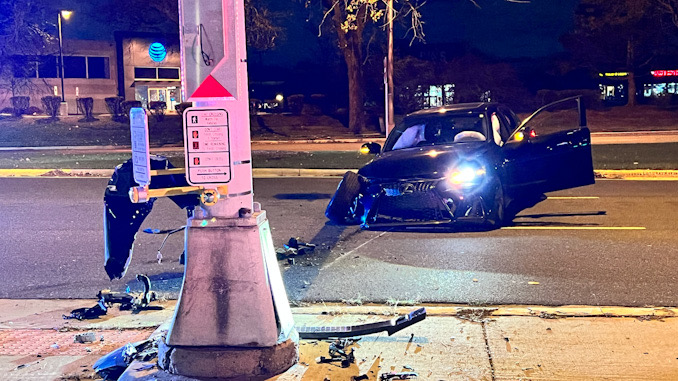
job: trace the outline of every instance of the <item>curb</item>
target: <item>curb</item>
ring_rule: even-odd
[[[369,303],[358,305],[351,305],[337,301],[335,302],[298,302],[291,305],[293,315],[378,315],[391,316],[399,314],[406,314],[417,308],[425,307],[429,316],[465,316],[471,313],[492,316],[539,317],[543,318],[556,317],[635,317],[678,318],[678,307],[659,306],[637,307],[580,305],[562,305],[558,306],[509,304],[503,305],[480,305],[406,302],[382,303]],[[165,313],[151,310],[144,313],[154,315],[162,316],[158,318],[148,319],[135,318],[131,325],[121,326],[119,320],[136,316],[127,314],[123,311],[117,312],[104,321],[75,321],[66,324],[61,318],[63,311],[70,310],[74,307],[87,306],[95,303],[97,299],[0,299],[0,304],[5,310],[0,315],[0,323],[11,321],[18,322],[22,310],[25,316],[49,315],[59,317],[58,321],[69,326],[74,330],[119,329],[146,329],[159,326],[168,315],[167,311],[173,310],[178,300],[170,300],[160,303]],[[14,328],[27,329],[42,326],[34,320]],[[8,324],[4,324],[1,329],[14,329]],[[43,326],[53,328],[53,322]]]
[[[489,317],[532,317],[547,318],[584,317],[613,317],[617,318],[630,317],[651,319],[672,318],[678,318],[678,308],[670,307],[634,307],[573,305],[557,306],[515,305],[481,306],[459,305],[438,305],[416,304],[409,306],[368,305],[356,306],[348,306],[344,304],[327,303],[322,305],[314,305],[302,307],[292,307],[293,315],[335,315],[339,314],[364,315],[404,315],[416,308],[425,307],[428,316],[454,316],[463,318],[469,315]]]
[[[596,178],[611,179],[638,180],[678,180],[678,170],[595,170]]]
[[[49,177],[60,178],[70,178],[111,177],[113,173],[114,169],[0,169],[0,178],[18,177],[23,178]],[[595,176],[599,179],[629,180],[642,181],[678,181],[678,170],[595,170]],[[298,169],[294,168],[253,168],[253,178],[301,177],[341,177],[348,171],[358,172],[358,169],[308,169],[302,168]]]

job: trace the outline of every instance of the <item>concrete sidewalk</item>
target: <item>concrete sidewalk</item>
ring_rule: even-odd
[[[677,308],[638,308],[579,306],[546,307],[542,306],[501,306],[487,307],[456,305],[427,305],[428,317],[423,321],[393,335],[379,334],[365,336],[355,344],[356,363],[347,368],[329,364],[317,364],[315,358],[328,355],[328,343],[314,340],[301,340],[299,363],[275,380],[350,380],[352,376],[366,375],[369,380],[377,380],[379,374],[413,369],[421,380],[589,380],[593,379],[678,380],[678,346],[674,343],[678,328]],[[174,301],[160,302],[164,309],[133,314],[113,308],[101,319],[85,321],[65,320],[61,317],[75,308],[93,306],[94,300],[0,300],[0,380],[61,380],[97,379],[90,367],[99,357],[127,343],[144,339],[173,314]],[[358,324],[392,318],[417,308],[375,305],[351,306],[336,304],[318,304],[293,308],[296,325],[303,326]],[[138,371],[133,364],[126,374],[131,379],[173,379],[153,368]],[[73,343],[74,334],[95,331],[98,341],[86,344]]]

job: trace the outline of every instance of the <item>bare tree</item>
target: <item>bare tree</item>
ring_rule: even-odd
[[[107,21],[119,23],[145,30],[167,33],[176,33],[179,23],[178,0],[156,0],[152,1],[132,0],[117,0],[108,4],[109,8],[99,15]],[[247,45],[260,50],[265,50],[274,47],[277,40],[283,32],[282,28],[273,23],[275,16],[259,0],[244,0],[245,10]],[[169,21],[173,30],[155,30],[162,25],[159,21]],[[164,23],[166,29],[168,23]]]
[[[676,27],[678,27],[678,0],[654,0],[659,6],[662,11],[670,16],[671,20]]]
[[[366,39],[366,31],[375,27],[384,29],[387,25],[387,13],[390,9],[388,0],[306,0],[306,6],[310,9],[320,6],[322,13],[322,19],[320,23],[319,31],[322,31],[323,26],[327,20],[336,34],[338,48],[345,62],[347,67],[349,98],[349,128],[353,133],[358,133],[365,127],[364,84],[363,66],[367,52],[367,46],[370,39]],[[419,9],[426,1],[412,0],[396,0],[394,19],[408,20],[410,26],[408,32],[413,40],[423,40],[423,26]]]
[[[600,72],[611,69],[620,69],[628,73],[628,106],[636,106],[636,72],[650,63],[656,56],[658,52],[666,49],[666,45],[662,43],[663,39],[657,37],[664,33],[659,22],[657,1],[670,1],[668,0],[620,0],[616,1],[598,0],[582,0],[577,11],[575,32],[563,39],[564,44],[572,51],[576,59],[583,64],[589,65]]]
[[[36,82],[30,78],[34,77],[37,61],[25,57],[35,57],[39,55],[53,53],[56,48],[56,37],[48,31],[53,27],[47,22],[46,12],[39,2],[34,0],[15,1],[11,0],[0,0],[0,9],[4,10],[0,15],[0,86],[13,96],[30,94],[39,89],[45,91],[47,84]]]

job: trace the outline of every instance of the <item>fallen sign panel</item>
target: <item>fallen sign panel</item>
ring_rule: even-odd
[[[359,336],[382,332],[387,332],[389,336],[426,318],[426,308],[421,308],[411,312],[406,315],[397,317],[386,321],[371,323],[348,326],[328,326],[296,327],[301,339],[318,339],[341,338]]]

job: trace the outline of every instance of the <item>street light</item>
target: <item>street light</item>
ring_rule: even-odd
[[[60,67],[61,93],[62,93],[62,103],[65,103],[64,82],[64,70],[63,53],[62,22],[62,18],[68,21],[73,12],[66,10],[61,10],[58,15],[58,23],[59,45]]]

